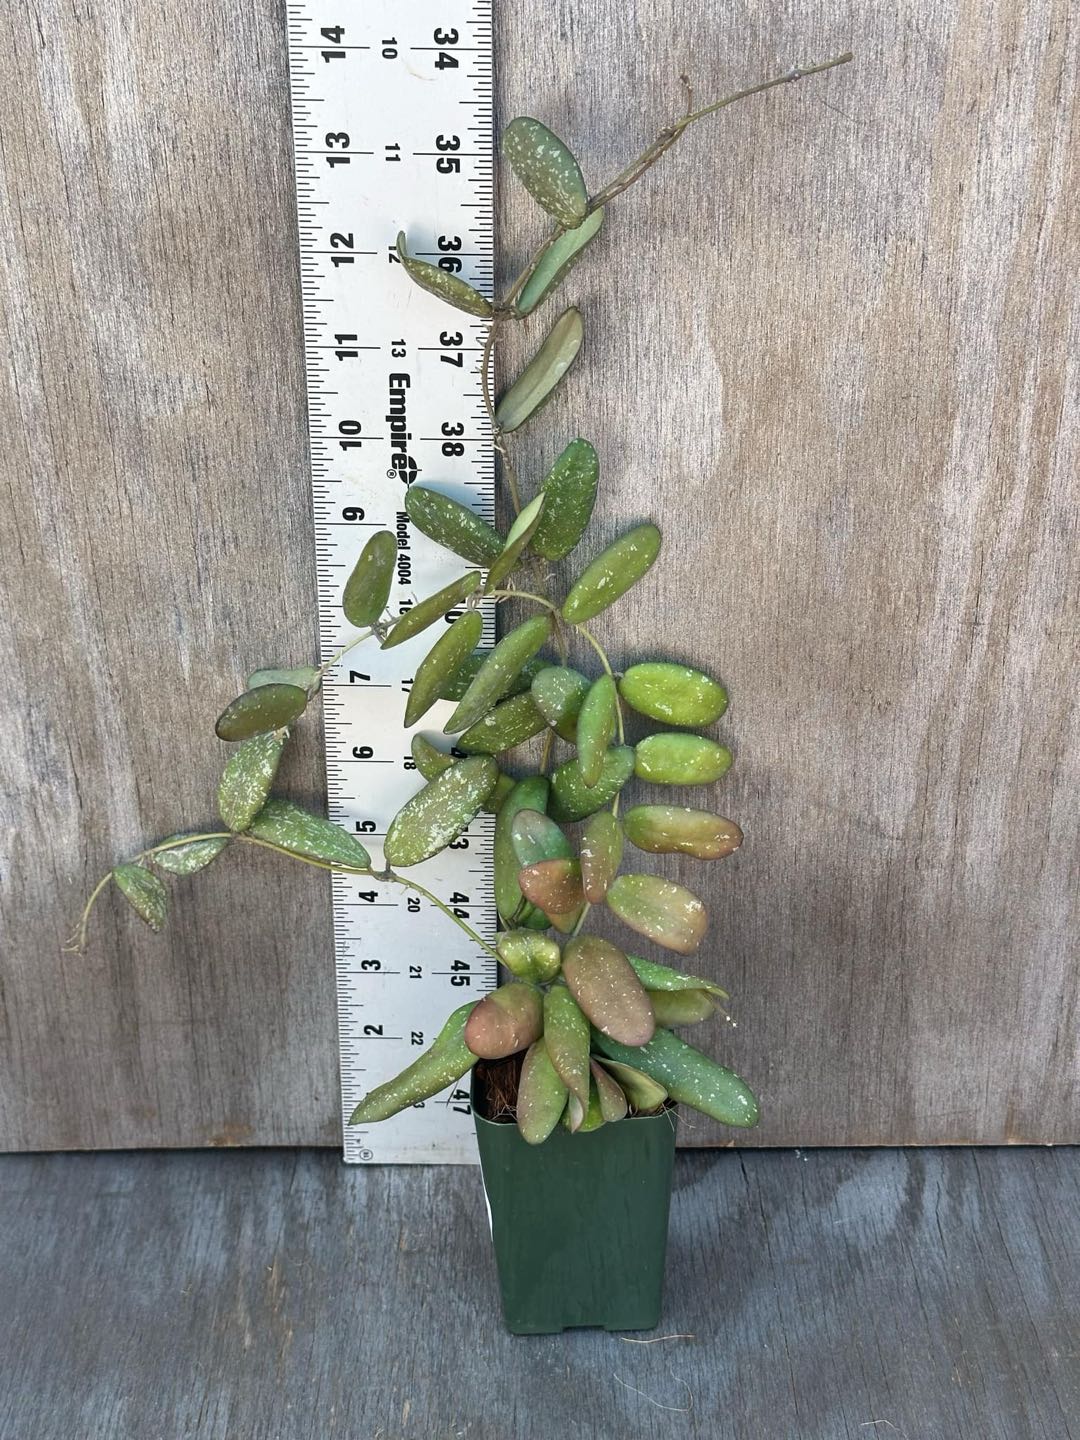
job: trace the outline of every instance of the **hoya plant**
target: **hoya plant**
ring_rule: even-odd
[[[566,380],[584,343],[584,317],[571,305],[546,326],[532,359],[496,400],[492,362],[507,327],[534,322],[603,230],[607,205],[637,182],[692,124],[742,98],[846,62],[847,55],[766,81],[698,109],[688,86],[686,112],[609,182],[591,192],[571,150],[539,120],[519,116],[504,131],[501,149],[515,176],[554,224],[549,235],[502,298],[490,299],[447,268],[418,259],[399,233],[396,253],[411,280],[452,307],[490,322],[480,364],[482,390],[514,519],[505,535],[434,485],[412,483],[403,504],[416,529],[465,562],[458,578],[395,615],[388,611],[398,540],[389,530],[371,536],[344,587],[341,606],[356,635],[321,665],[259,670],[217,719],[216,734],[233,747],[217,791],[220,826],[171,836],[112,869],[94,888],[71,943],[82,949],[93,904],[112,884],[155,932],[167,921],[167,878],[193,875],[238,842],[323,868],[415,890],[497,959],[509,977],[493,991],[454,1010],[429,1050],[358,1104],[351,1123],[371,1125],[444,1090],[477,1063],[517,1058],[515,1120],[526,1142],[541,1143],[561,1124],[579,1134],[678,1101],[730,1126],[753,1126],[759,1114],[744,1080],[675,1033],[714,1014],[726,993],[711,980],[633,952],[645,942],[681,957],[694,955],[706,934],[707,908],[692,890],[648,870],[648,856],[677,854],[705,863],[730,855],[742,841],[738,825],[712,810],[681,804],[678,788],[718,782],[731,765],[731,751],[709,732],[727,709],[728,696],[718,679],[679,661],[648,656],[617,671],[599,632],[613,607],[660,560],[662,531],[653,523],[634,524],[595,555],[586,540],[600,478],[600,458],[587,438],[572,438],[528,499],[512,441]],[[441,747],[416,732],[410,750],[424,784],[387,827],[380,869],[354,834],[272,793],[281,755],[328,672],[362,643],[392,648],[425,632],[438,636],[416,669],[402,718],[414,728],[440,700],[452,702]],[[407,873],[451,844],[481,811],[495,814],[494,881],[501,932],[491,946],[452,908]],[[481,649],[482,607],[511,600],[531,611],[490,649]],[[552,568],[572,556],[573,580],[561,593]],[[618,921],[621,944],[595,932],[597,917]],[[628,711],[651,728],[632,744],[627,736]],[[624,804],[624,791],[636,780],[649,787],[648,798]]]

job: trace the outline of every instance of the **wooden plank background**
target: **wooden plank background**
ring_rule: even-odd
[[[738,108],[695,131],[613,214],[605,249],[574,277],[589,332],[579,376],[533,430],[536,465],[582,427],[604,454],[602,532],[647,514],[666,527],[665,561],[603,627],[619,654],[682,655],[720,671],[734,695],[724,730],[738,750],[722,803],[747,829],[745,849],[701,879],[715,918],[704,964],[733,990],[738,1024],[715,1042],[761,1091],[766,1120],[750,1144],[1078,1141],[1077,1078],[1077,331],[1076,19],[1065,0],[921,0],[905,6],[592,0],[498,5],[500,116],[536,112],[574,141],[591,179],[602,180],[679,109],[682,70],[705,96],[852,47],[858,65]],[[19,1148],[337,1143],[338,1107],[328,891],[321,877],[244,854],[179,887],[174,925],[160,941],[107,903],[84,959],[59,951],[84,891],[113,859],[176,827],[208,820],[221,756],[209,722],[249,668],[311,654],[314,599],[282,4],[13,1],[0,18],[0,168],[6,362],[0,396],[3,471],[2,744],[3,941],[0,950],[0,1146]],[[310,732],[288,763],[290,793],[320,802],[319,735]],[[534,213],[505,187],[502,216],[508,266],[539,231]],[[727,1135],[698,1123],[683,1138],[720,1143]]]

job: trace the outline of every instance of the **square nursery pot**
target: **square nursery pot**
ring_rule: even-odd
[[[544,1144],[528,1145],[510,1119],[488,1120],[479,1113],[474,1076],[473,1111],[506,1325],[513,1334],[549,1334],[573,1327],[602,1327],[609,1331],[651,1329],[660,1320],[677,1113],[672,1108],[655,1115],[634,1117],[573,1136],[560,1124]]]

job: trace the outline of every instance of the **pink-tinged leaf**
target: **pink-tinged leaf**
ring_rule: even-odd
[[[615,1122],[624,1118],[628,1109],[627,1097],[619,1085],[602,1066],[593,1060],[590,1064],[591,1073],[597,1092],[601,1113],[605,1122]]]
[[[585,935],[570,939],[563,952],[563,974],[567,985],[582,1011],[598,1030],[623,1044],[637,1046],[647,1043],[654,1031],[655,1022],[648,996],[622,951],[599,936]]]
[[[618,820],[610,811],[603,810],[590,817],[585,826],[581,842],[580,857],[583,887],[586,899],[592,905],[603,903],[608,888],[617,873],[622,858],[623,844],[622,830]]]
[[[578,910],[585,903],[581,880],[581,868],[579,862],[569,859],[552,859],[525,866],[518,872],[518,884],[523,893],[530,902],[537,906],[550,918],[567,915]]]
[[[464,1029],[464,1041],[474,1055],[484,1059],[500,1059],[524,1049],[538,1039],[543,1029],[543,1004],[540,992],[530,985],[513,981],[492,992],[479,1002],[471,1013]]]
[[[606,898],[609,908],[633,930],[678,953],[691,954],[697,949],[706,931],[708,920],[706,908],[699,898],[683,886],[652,875],[638,874],[625,874],[617,877],[610,887]]]
[[[518,1129],[528,1144],[538,1144],[546,1140],[558,1123],[566,1106],[568,1095],[568,1089],[554,1068],[547,1052],[544,1039],[540,1037],[528,1050],[520,1073],[516,1110]]]

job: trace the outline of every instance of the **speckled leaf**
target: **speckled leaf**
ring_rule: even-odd
[[[627,837],[637,848],[650,853],[679,853],[702,859],[721,859],[732,853],[742,844],[742,830],[733,822],[710,812],[688,807],[660,805],[640,805],[631,808],[623,815],[623,827]]]
[[[513,930],[499,934],[496,945],[501,962],[516,978],[535,983],[548,983],[558,974],[561,966],[561,950],[559,945],[552,937],[527,930]]]
[[[382,648],[392,648],[418,634],[464,602],[479,586],[481,577],[479,571],[471,571],[434,594],[422,600],[410,609],[403,612],[382,644]]]
[[[226,826],[234,832],[246,830],[268,798],[288,735],[288,731],[275,731],[257,736],[238,745],[227,762],[218,788],[218,811]]]
[[[606,1123],[612,1123],[624,1119],[628,1110],[627,1097],[618,1083],[598,1061],[590,1060],[591,1077],[596,1087],[602,1117]]]
[[[531,776],[517,783],[500,809],[496,820],[493,849],[494,885],[497,911],[506,925],[514,923],[542,929],[547,927],[547,919],[524,899],[517,882],[519,864],[514,852],[511,835],[514,818],[523,809],[545,810],[549,795],[549,782],[545,776]]]
[[[370,856],[362,844],[337,824],[308,812],[291,802],[281,799],[269,799],[248,827],[247,834],[290,852],[336,865],[363,870],[371,866]]]
[[[717,1003],[709,993],[702,989],[689,989],[677,991],[648,991],[657,1025],[671,1027],[696,1023],[710,1018],[717,1010]]]
[[[576,735],[577,755],[582,782],[591,789],[600,778],[607,752],[615,733],[618,702],[617,689],[613,678],[605,673],[594,682],[584,700],[577,720]]]
[[[291,684],[273,683],[242,692],[218,717],[215,728],[218,738],[230,742],[239,742],[264,733],[290,726],[303,714],[308,702],[307,690]]]
[[[730,767],[733,756],[728,748],[708,738],[684,732],[661,732],[643,738],[635,747],[635,773],[637,777],[654,783],[695,785],[709,783],[722,777]]]
[[[114,867],[112,877],[127,901],[140,917],[155,933],[160,932],[166,922],[168,910],[168,895],[162,880],[145,867],[135,863],[127,863]]]
[[[465,1074],[475,1062],[476,1056],[464,1043],[464,1029],[469,1016],[478,1002],[470,1001],[453,1012],[430,1047],[400,1074],[366,1095],[352,1113],[349,1123],[353,1125],[377,1123],[408,1107],[437,1094]]]
[[[564,1114],[562,1123],[573,1133],[590,1133],[605,1123],[597,1086],[590,1076],[590,1089],[587,1107],[582,1107],[579,1099],[572,1093],[568,1098],[567,1108]]]
[[[473,679],[491,652],[486,649],[478,649],[463,662],[455,676],[449,677],[441,689],[439,698],[456,702],[461,700]],[[536,656],[529,661],[515,680],[507,693],[511,695],[524,692],[530,688],[533,678],[550,665],[543,657]]]
[[[602,1056],[599,1061],[616,1079],[630,1104],[637,1113],[648,1113],[658,1110],[668,1098],[666,1088],[636,1068]]]
[[[604,1056],[639,1069],[666,1088],[671,1099],[688,1105],[725,1124],[747,1128],[756,1124],[759,1117],[758,1102],[742,1079],[666,1029],[658,1029],[647,1045],[639,1048],[626,1047],[599,1033],[594,1033],[594,1043]]]
[[[543,123],[531,117],[523,116],[512,119],[502,134],[502,151],[517,178],[541,207],[566,229],[572,229],[580,225],[588,213],[588,194],[578,162],[564,142]]]
[[[481,1000],[469,1017],[464,1033],[465,1042],[476,1056],[486,1059],[499,1059],[527,1048],[540,1037],[543,1027],[543,1004],[541,992],[533,986],[513,980],[492,992]]]
[[[505,544],[497,558],[493,561],[485,587],[487,593],[496,590],[511,573],[531,540],[541,520],[543,511],[547,502],[547,497],[542,491],[521,510],[509,532]]]
[[[247,689],[255,689],[262,685],[274,683],[284,683],[305,689],[311,698],[320,689],[321,673],[317,666],[301,666],[287,669],[279,668],[268,668],[255,671],[247,678]]]
[[[661,544],[661,533],[654,524],[646,523],[634,528],[616,540],[592,561],[572,587],[562,607],[562,615],[569,623],[576,624],[585,622],[600,613],[629,590],[651,567],[658,556]]]
[[[469,507],[434,489],[414,484],[405,493],[405,510],[413,524],[427,537],[473,564],[488,567],[502,553],[504,543],[497,531]]]
[[[475,647],[482,632],[483,621],[479,610],[467,610],[457,618],[440,637],[416,670],[406,705],[404,721],[407,728],[418,722],[438,699],[448,677],[455,673]]]
[[[505,433],[514,431],[544,405],[576,360],[583,338],[582,318],[578,310],[572,306],[557,319],[537,353],[499,401],[495,417],[497,429]]]
[[[717,984],[705,978],[684,973],[658,963],[629,954],[627,958],[642,984],[651,991],[667,991],[702,990],[721,999],[729,998],[727,992]]]
[[[389,865],[408,866],[418,864],[441,851],[466,828],[495,787],[499,773],[494,761],[487,757],[473,757],[458,762],[439,775],[408,801],[390,823],[384,843],[384,855]]]
[[[698,947],[707,927],[707,911],[700,899],[685,887],[655,875],[637,874],[624,874],[617,877],[608,890],[607,905],[630,928],[663,946],[683,954],[693,953]]]
[[[551,633],[551,622],[547,615],[532,617],[516,627],[500,640],[479,670],[444,727],[446,734],[468,729],[505,697],[525,665],[544,645]]]
[[[546,721],[529,693],[525,692],[500,702],[481,719],[461,734],[456,741],[456,747],[466,753],[497,754],[520,745],[546,728]]]
[[[585,897],[590,904],[597,905],[603,902],[608,888],[618,871],[623,851],[623,834],[618,820],[609,810],[602,810],[588,819],[583,832],[580,847],[580,859]]]
[[[208,839],[194,839],[173,849],[160,852],[153,857],[153,862],[158,869],[177,875],[186,876],[202,870],[216,858],[229,842],[223,837]],[[170,842],[184,840],[183,836],[169,837]]]
[[[579,542],[587,527],[593,511],[599,478],[599,459],[593,446],[587,440],[575,439],[563,450],[544,481],[542,489],[547,496],[547,503],[532,540],[532,548],[535,553],[551,561],[560,560],[572,551]]]
[[[342,607],[347,620],[353,625],[360,628],[372,626],[380,619],[386,608],[393,579],[397,553],[396,535],[389,531],[378,531],[367,541],[344,587]]]
[[[517,297],[515,307],[520,315],[528,315],[545,301],[566,278],[591,242],[599,232],[603,223],[604,211],[602,207],[591,212],[579,226],[558,235],[547,244]]]
[[[637,712],[657,721],[680,726],[706,726],[719,719],[726,709],[728,701],[724,687],[705,673],[691,667],[671,662],[644,662],[630,666],[619,681],[620,696]]]
[[[478,317],[485,318],[491,315],[493,310],[491,301],[468,283],[438,266],[410,256],[408,252],[405,232],[400,232],[397,239],[397,251],[402,264],[412,280],[422,288],[457,309]]]
[[[645,1043],[654,1032],[654,1017],[647,995],[623,952],[608,941],[596,935],[582,935],[571,939],[563,950],[563,977],[576,1002],[594,1027],[625,1044],[636,1046]]]
[[[577,1096],[583,1109],[588,1104],[590,1032],[588,1021],[565,985],[555,984],[546,993],[543,1004],[544,1036],[549,1055],[556,1070],[570,1091]]]
[[[569,859],[552,859],[522,867],[518,875],[519,886],[528,900],[540,909],[557,925],[563,917],[576,913],[584,903],[579,862]]]
[[[545,665],[532,679],[532,695],[547,723],[565,740],[571,743],[575,741],[577,720],[583,701],[590,687],[590,681],[579,672],[569,667]]]
[[[458,762],[460,757],[442,752],[422,735],[413,735],[410,744],[411,755],[417,770],[425,780],[431,780]],[[513,790],[515,782],[511,777],[500,772],[496,785],[490,796],[480,807],[482,812],[497,815],[504,801]]]
[[[561,1118],[567,1102],[568,1090],[551,1063],[542,1036],[529,1049],[525,1057],[520,1074],[516,1107],[516,1118],[519,1131],[528,1144],[538,1144],[547,1139]]]
[[[634,752],[626,746],[615,746],[607,752],[599,779],[593,787],[587,787],[581,777],[580,766],[575,759],[558,766],[552,777],[552,796],[549,808],[553,818],[561,822],[570,822],[580,820],[609,805],[629,779],[634,768]]]
[[[542,861],[573,858],[573,849],[570,842],[558,825],[543,812],[532,809],[522,809],[517,812],[511,824],[510,837],[515,857],[521,866],[528,866]]]

